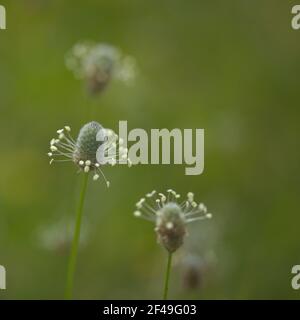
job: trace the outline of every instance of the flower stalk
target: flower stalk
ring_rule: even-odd
[[[166,272],[165,279],[165,283],[163,296],[163,300],[167,300],[168,298],[169,282],[170,278],[170,274],[172,262],[172,252],[169,252],[168,255],[168,259]]]
[[[83,179],[79,202],[76,216],[76,220],[73,240],[71,250],[68,266],[67,273],[67,281],[66,285],[65,298],[69,300],[72,299],[73,293],[74,278],[76,267],[79,243],[82,218],[85,199],[89,175],[84,173],[83,178]]]

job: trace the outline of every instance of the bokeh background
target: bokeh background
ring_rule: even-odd
[[[300,298],[300,293],[291,288],[291,267],[300,263],[299,242],[299,116],[300,32],[291,29],[291,8],[295,1],[267,0],[238,1],[160,0],[145,1],[49,0],[1,0],[7,11],[7,31],[0,31],[0,168],[0,263],[7,268],[7,291],[0,291],[0,299],[62,299],[64,292],[68,249],[54,241],[64,235],[64,221],[74,217],[81,176],[72,164],[59,164],[49,167],[47,155],[49,142],[56,130],[66,124],[71,125],[75,133],[89,119],[87,110],[93,109],[93,119],[117,131],[119,120],[128,120],[129,128],[205,128],[205,170],[201,176],[184,176],[184,165],[162,165],[106,168],[105,173],[111,182],[110,190],[100,181],[90,184],[84,213],[86,221],[85,240],[80,250],[75,283],[75,299],[153,299],[161,297],[167,254],[156,242],[152,224],[133,217],[134,204],[146,192],[171,188],[182,194],[194,190],[198,200],[203,201],[214,215],[213,220],[193,225],[185,247],[177,254],[171,280],[170,298],[225,299]],[[76,42],[86,39],[113,44],[136,58],[140,70],[135,84],[129,87],[113,81],[104,93],[92,101],[87,95],[82,84],[65,68],[64,55]],[[190,247],[199,255],[202,265],[191,278],[198,279],[196,289],[186,285],[186,271],[182,258]]]

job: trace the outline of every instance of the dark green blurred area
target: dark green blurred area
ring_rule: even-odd
[[[134,205],[143,194],[154,189],[162,191],[170,187],[182,194],[192,190],[214,215],[214,219],[199,225],[199,233],[212,223],[216,237],[212,248],[218,260],[203,289],[189,292],[182,288],[181,273],[175,268],[171,277],[170,298],[222,298],[299,298],[300,293],[291,288],[291,267],[300,263],[299,242],[300,217],[299,212],[299,116],[300,32],[291,29],[291,8],[295,1],[252,0],[236,1],[165,0],[161,1],[116,1],[2,0],[1,4],[6,5],[8,30],[0,32],[0,131],[1,137],[0,162],[0,263],[7,268],[7,290],[0,292],[0,299],[34,299],[63,298],[65,283],[67,256],[41,248],[37,234],[40,227],[50,225],[66,214],[74,217],[80,177],[72,164],[58,164],[50,167],[46,156],[50,139],[58,128],[69,123],[75,132],[88,120],[87,111],[92,104],[94,119],[117,131],[119,120],[128,120],[129,128],[205,128],[205,172],[199,176],[184,176],[184,166],[164,165],[106,168],[105,173],[112,183],[108,190],[102,182],[90,183],[84,214],[91,224],[88,242],[80,251],[75,284],[75,299],[108,299],[161,298],[166,260],[166,253],[156,242],[152,224],[133,218]],[[90,101],[82,86],[64,66],[64,55],[76,42],[86,39],[111,43],[137,59],[139,74],[132,88],[114,81],[97,100]]]

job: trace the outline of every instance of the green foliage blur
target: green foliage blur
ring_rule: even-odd
[[[52,226],[66,216],[74,219],[81,176],[72,164],[49,165],[47,156],[49,141],[60,127],[70,124],[75,134],[86,121],[94,120],[117,131],[119,120],[128,120],[129,128],[182,128],[205,128],[205,170],[201,176],[185,176],[184,165],[142,165],[129,168],[122,166],[103,169],[112,184],[108,190],[102,181],[90,182],[84,215],[89,225],[87,239],[80,250],[75,281],[75,299],[161,299],[167,253],[157,244],[153,224],[133,217],[134,205],[145,193],[155,189],[162,191],[171,188],[182,194],[193,191],[199,201],[203,201],[214,215],[212,220],[193,225],[193,232],[206,234],[215,239],[199,244],[203,250],[214,254],[213,266],[204,274],[202,287],[189,290],[183,286],[183,272],[176,262],[181,259],[179,251],[171,276],[170,299],[258,299],[299,298],[300,293],[291,288],[291,267],[300,263],[299,240],[299,151],[299,109],[298,105],[300,64],[300,32],[291,29],[291,7],[294,1],[266,0],[239,1],[169,0],[152,1],[96,0],[21,0],[15,1],[1,0],[7,11],[7,31],[0,30],[0,245],[0,263],[7,269],[7,291],[0,291],[0,299],[63,299],[68,254],[65,250],[50,250],[41,243],[40,230]],[[65,53],[77,42],[82,40],[111,43],[137,59],[139,71],[135,84],[129,87],[115,81],[96,99],[89,98],[84,87],[64,65]]]

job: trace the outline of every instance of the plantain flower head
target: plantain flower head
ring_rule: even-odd
[[[192,192],[188,192],[186,200],[179,203],[180,195],[170,188],[166,194],[156,192],[155,190],[150,193],[146,194],[146,196],[138,201],[136,205],[137,210],[133,213],[137,217],[141,217],[155,223],[155,229],[158,238],[158,242],[166,248],[170,253],[174,252],[183,245],[184,239],[187,234],[187,224],[199,220],[208,219],[212,217],[203,203],[196,203],[194,200],[194,195]]]
[[[131,164],[130,160],[128,157],[128,149],[123,147],[122,148],[123,141],[110,129],[103,128],[98,122],[93,121],[86,124],[81,128],[77,140],[73,139],[70,126],[65,126],[64,128],[57,130],[57,137],[50,140],[50,151],[47,155],[51,158],[50,165],[54,162],[73,162],[79,169],[81,171],[85,173],[93,172],[93,180],[98,180],[101,174],[109,188],[110,183],[106,178],[102,170],[103,165],[109,165],[113,166],[118,163],[127,163],[129,167]]]
[[[74,73],[75,77],[85,81],[89,93],[95,95],[103,91],[112,79],[116,79],[129,84],[133,82],[136,74],[136,63],[134,57],[123,55],[119,49],[108,44],[100,43],[81,42],[75,45],[67,55],[66,58],[66,66]]]

